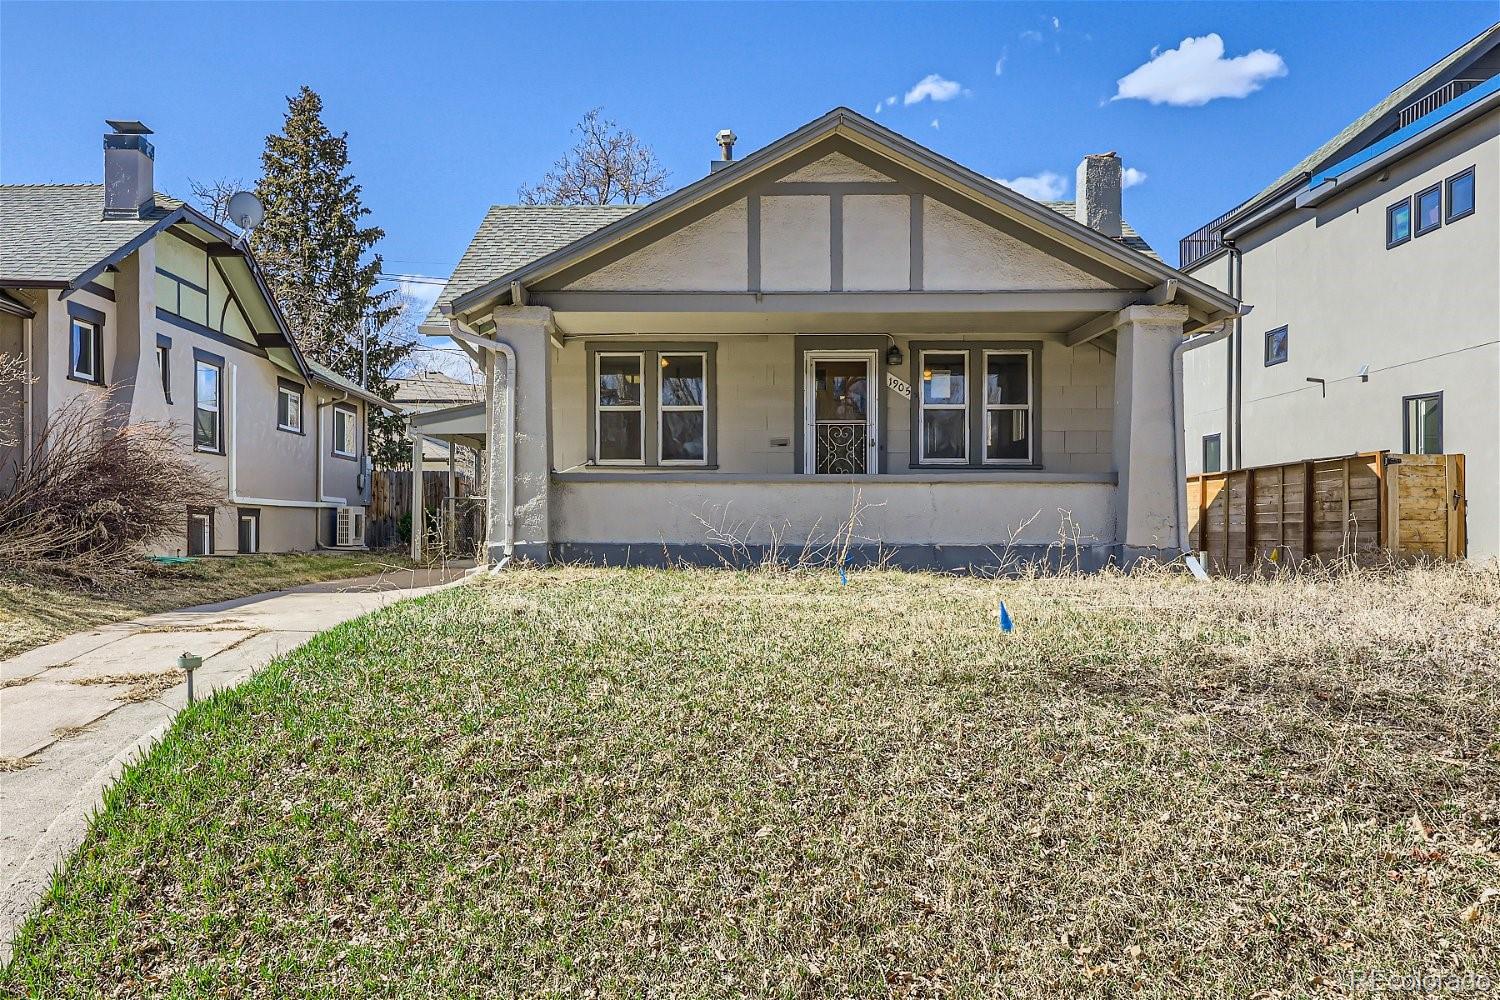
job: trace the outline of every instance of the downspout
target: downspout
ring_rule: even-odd
[[[506,394],[504,427],[502,435],[505,452],[503,494],[501,510],[504,558],[495,568],[504,568],[514,553],[514,511],[516,384],[517,361],[513,348],[503,341],[484,337],[472,328],[455,318],[449,317],[450,336],[456,341],[485,349],[504,357],[506,365]],[[489,460],[486,490],[491,508],[494,502],[494,461]],[[493,408],[493,371],[490,380],[491,389],[486,408],[487,415]]]
[[[32,341],[34,319],[26,316],[23,321],[22,355],[23,369],[23,403],[21,447],[20,454],[22,463],[26,463],[34,448],[32,436],[34,397],[32,363]]]
[[[1185,412],[1184,391],[1184,357],[1187,352],[1222,341],[1231,335],[1233,326],[1250,308],[1242,305],[1236,315],[1187,331],[1182,339],[1173,348],[1170,359],[1171,397],[1171,418],[1175,480],[1174,487],[1177,520],[1179,552],[1189,552],[1186,495],[1186,461],[1183,437],[1185,430],[1183,417]]]
[[[1241,436],[1242,422],[1243,362],[1243,312],[1234,317],[1233,337],[1227,356],[1225,421],[1229,442],[1223,465],[1228,469],[1239,468],[1243,461]],[[1243,299],[1243,266],[1242,253],[1232,239],[1223,237],[1222,241],[1228,252],[1229,286],[1228,293],[1236,299]]]

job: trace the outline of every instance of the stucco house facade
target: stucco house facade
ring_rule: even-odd
[[[1228,340],[1193,353],[1186,359],[1186,452],[1192,473],[1367,452],[1464,454],[1466,462],[1468,556],[1482,560],[1500,555],[1500,262],[1500,25],[1495,25],[1405,83],[1261,192],[1181,241],[1182,269],[1254,307]]]
[[[648,206],[499,206],[488,213],[424,327],[469,349],[486,370],[486,404],[476,412],[414,418],[416,434],[481,436],[486,442],[491,557],[646,563],[784,554],[835,541],[852,559],[889,558],[901,565],[964,568],[1052,554],[1090,565],[1179,551],[1180,527],[1174,363],[1186,336],[1219,330],[1239,307],[1234,298],[1165,266],[1121,220],[1119,157],[1091,156],[1080,165],[1077,205],[1034,202],[847,109],[837,109],[742,159],[732,159],[733,135],[720,132],[722,155],[705,177]]]
[[[251,256],[235,235],[193,209],[152,189],[154,150],[139,122],[113,122],[105,140],[105,184],[0,185],[0,351],[22,360],[26,377],[0,394],[0,419],[15,430],[13,445],[0,450],[0,491],[12,488],[17,470],[44,438],[50,421],[80,397],[106,402],[111,420],[168,422],[176,428],[183,448],[223,489],[216,504],[185,509],[182,534],[157,545],[161,554],[201,555],[306,550],[338,544],[341,508],[347,545],[363,545],[350,528],[368,495],[367,408],[382,401],[335,373],[303,359]]]

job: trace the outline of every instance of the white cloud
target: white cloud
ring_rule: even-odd
[[[1018,177],[1011,179],[993,178],[1000,184],[1011,189],[1024,196],[1039,201],[1060,200],[1068,191],[1068,182],[1066,178],[1052,171],[1043,171],[1035,175]]]
[[[897,102],[897,98],[893,95],[877,102],[875,106],[875,113],[880,113],[881,111],[895,106]]]
[[[1057,16],[1052,16],[1050,20],[1054,32],[1060,31],[1061,27],[1060,20]]]
[[[1041,32],[1033,30],[1026,30],[1019,33],[1019,38],[1024,41],[1038,43],[1044,39]]]
[[[429,311],[444,287],[418,275],[397,275],[398,296],[410,303],[412,312],[417,315],[419,321]]]
[[[1002,75],[1008,58],[1008,47],[1005,47],[995,63],[994,72],[996,76]]]
[[[1151,59],[1118,81],[1118,90],[1112,100],[1137,99],[1174,106],[1199,106],[1218,98],[1243,98],[1258,90],[1267,80],[1287,75],[1288,69],[1283,59],[1274,52],[1259,49],[1228,59],[1224,58],[1224,42],[1216,32],[1202,37],[1184,39],[1178,48],[1162,52],[1153,48]]]
[[[930,122],[930,126],[934,129],[940,129],[940,123],[939,119],[935,118]]]
[[[1122,173],[1122,188],[1129,188],[1144,183],[1148,177],[1146,173],[1133,167],[1125,167]]]
[[[966,92],[961,84],[944,78],[937,73],[928,75],[906,92],[903,102],[906,107],[928,99],[936,102],[941,102],[950,100]]]

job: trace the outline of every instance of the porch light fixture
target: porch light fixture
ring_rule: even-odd
[[[885,363],[891,367],[900,366],[903,362],[904,356],[899,346],[892,344],[885,354]]]

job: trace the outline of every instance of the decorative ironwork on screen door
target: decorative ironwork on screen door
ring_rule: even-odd
[[[814,360],[814,387],[816,395],[813,432],[814,450],[814,473],[821,474],[859,475],[868,472],[870,425],[868,407],[870,389],[868,364],[862,360]]]

